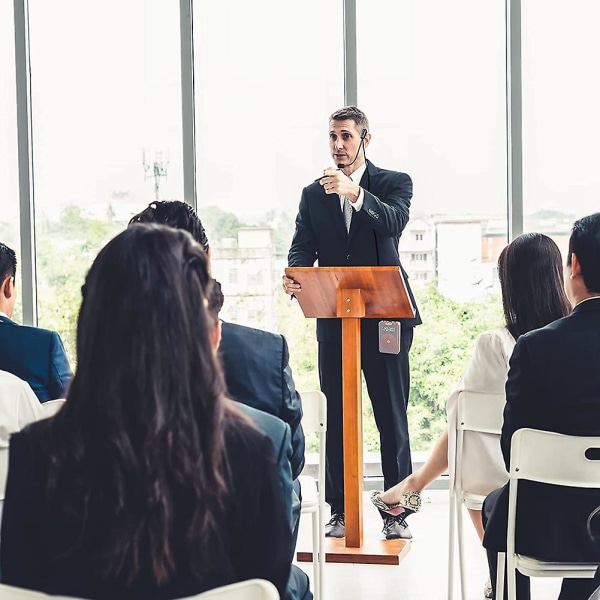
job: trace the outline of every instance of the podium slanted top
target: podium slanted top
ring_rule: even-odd
[[[415,314],[415,309],[408,294],[399,266],[384,266],[380,267],[289,267],[285,269],[285,274],[300,284],[302,288],[296,296],[306,318],[338,318],[337,309],[338,293],[343,290],[359,290],[365,305],[365,317],[386,319],[413,318]]]

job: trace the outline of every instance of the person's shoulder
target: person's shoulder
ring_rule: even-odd
[[[12,330],[16,335],[21,335],[29,337],[34,337],[39,339],[50,340],[55,337],[60,338],[59,334],[53,330],[27,325],[19,325]]]
[[[572,322],[572,313],[564,317],[558,319],[541,328],[530,331],[520,336],[519,341],[521,345],[527,344],[530,345],[546,344],[550,343],[558,337],[562,336],[566,330],[570,329]]]
[[[251,327],[234,323],[223,321],[222,324],[222,337],[224,341],[227,337],[236,338],[241,338],[252,341],[252,343],[260,344],[263,343],[271,343],[275,342],[280,343],[283,337],[282,335],[261,329]]]
[[[410,176],[406,173],[394,170],[382,168],[375,165],[371,162],[368,162],[367,170],[370,176],[372,176],[390,179],[396,179],[402,181],[411,181]]]

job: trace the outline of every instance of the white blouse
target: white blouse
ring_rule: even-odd
[[[457,399],[460,391],[469,391],[490,394],[504,394],[509,365],[509,360],[516,342],[505,326],[482,333],[476,340],[474,351],[466,371],[449,398],[447,404],[449,439],[449,457],[453,457],[456,446]],[[508,479],[500,446],[500,437],[492,434],[465,431],[463,443],[462,488],[470,492],[485,495],[505,484]]]

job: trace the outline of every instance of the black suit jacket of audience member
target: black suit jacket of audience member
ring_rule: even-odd
[[[511,358],[506,390],[506,403],[501,441],[502,449],[507,468],[509,467],[511,436],[519,428],[532,428],[578,436],[600,436],[600,299],[591,299],[579,304],[570,315],[538,330],[533,331],[520,337]],[[597,561],[599,555],[595,546],[587,534],[587,519],[592,510],[600,504],[600,489],[577,489],[523,481],[519,483],[516,547],[517,552],[546,560],[569,561]],[[505,549],[506,543],[506,530],[508,503],[508,484],[503,487],[490,515],[485,531],[484,546],[491,550]]]
[[[367,166],[359,185],[365,190],[362,210],[353,212],[350,230],[347,232],[338,196],[326,194],[322,186],[317,181],[303,189],[296,224],[296,229],[288,257],[289,266],[313,266],[318,258],[318,266],[400,266],[410,299],[416,309],[416,302],[408,282],[408,276],[400,264],[398,245],[401,234],[409,220],[410,200],[412,196],[412,181],[407,174],[379,168],[367,160]],[[341,340],[341,324],[339,319],[317,319],[317,341],[332,342]],[[362,333],[377,336],[377,319],[363,319]],[[412,327],[421,324],[418,310],[415,317],[401,320],[403,326]]]
[[[219,349],[225,375],[229,396],[239,402],[278,417],[290,426],[292,438],[292,454],[291,459],[292,477],[296,480],[304,465],[305,440],[301,424],[302,412],[301,398],[295,387],[289,362],[289,351],[285,336],[228,322],[222,322],[222,336]]]

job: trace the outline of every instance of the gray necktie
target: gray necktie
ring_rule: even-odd
[[[344,219],[347,231],[349,232],[351,223],[352,217],[354,210],[348,197],[343,196],[344,202],[343,206],[345,207],[343,211],[344,215]]]

